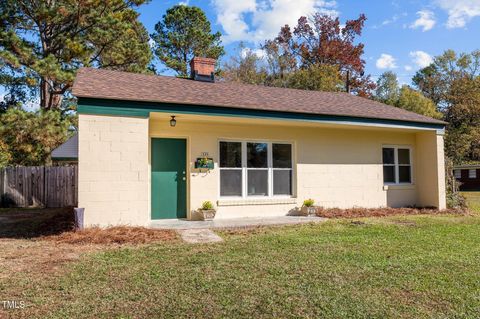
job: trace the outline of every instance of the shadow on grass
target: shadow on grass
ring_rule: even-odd
[[[0,208],[0,238],[34,238],[44,236],[54,235],[73,230],[75,225],[74,214],[72,206],[67,208],[48,208],[44,209],[34,208]]]

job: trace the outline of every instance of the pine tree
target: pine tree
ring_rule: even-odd
[[[155,53],[165,66],[172,69],[181,77],[187,77],[190,75],[189,68],[189,63],[192,58],[196,56],[218,59],[225,53],[221,41],[221,36],[220,32],[212,33],[210,24],[204,12],[198,7],[183,5],[176,5],[166,11],[161,21],[155,25],[155,31],[152,35],[152,38],[155,42]]]
[[[151,59],[148,34],[143,26],[138,20],[138,13],[133,9],[145,2],[145,0],[104,0],[100,1],[90,0],[83,1],[77,0],[1,0],[0,5],[0,64],[9,69],[14,76],[13,81],[21,80],[24,85],[38,89],[41,109],[60,109],[64,95],[70,91],[78,67],[90,66],[138,72],[145,72]]]

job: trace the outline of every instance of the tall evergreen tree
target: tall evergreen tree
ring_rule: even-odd
[[[21,81],[26,85],[39,88],[40,107],[47,110],[61,108],[63,96],[71,89],[77,68],[83,66],[92,66],[138,72],[144,72],[151,59],[151,54],[148,42],[148,34],[143,26],[138,20],[138,14],[134,9],[147,0],[105,0],[101,1],[87,0],[0,0],[0,61],[13,72],[11,81]]]
[[[152,38],[155,42],[155,53],[165,66],[172,69],[181,77],[186,77],[190,75],[189,62],[193,57],[198,56],[218,59],[225,53],[221,41],[221,32],[212,33],[211,26],[204,12],[198,7],[183,5],[176,5],[171,8],[163,15],[162,20],[155,25],[155,31],[152,35]]]

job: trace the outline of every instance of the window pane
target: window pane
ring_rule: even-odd
[[[220,167],[236,167],[241,168],[241,142],[220,142]]]
[[[395,164],[394,153],[394,149],[392,148],[383,148],[383,164]]]
[[[456,170],[454,172],[456,180],[457,179],[461,179],[461,170]]]
[[[400,166],[399,169],[399,182],[402,183],[410,183],[411,181],[411,170],[410,166]]]
[[[476,170],[477,169],[470,169],[469,172],[469,178],[475,179],[477,177]]]
[[[268,149],[268,144],[266,143],[247,143],[247,167],[256,168],[267,168],[268,166],[268,159],[267,155]]]
[[[273,191],[274,195],[290,195],[292,194],[291,185],[292,185],[291,170],[273,170]]]
[[[291,145],[289,144],[273,144],[272,146],[273,160],[273,167],[276,168],[291,168],[292,166],[292,156]]]
[[[248,196],[268,196],[268,170],[248,170]]]
[[[399,164],[410,164],[410,150],[408,149],[398,149],[398,158]]]
[[[242,170],[220,170],[220,190],[221,196],[242,196]]]
[[[385,166],[383,167],[384,183],[395,183],[395,167],[393,166]]]

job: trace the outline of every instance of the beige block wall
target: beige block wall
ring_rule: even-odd
[[[102,116],[79,114],[79,207],[85,208],[85,226],[99,225],[103,226],[124,224],[129,225],[148,225],[150,221],[149,189],[149,143],[148,130],[149,120],[144,118]]]
[[[440,209],[446,209],[446,203],[445,169],[444,146],[444,139],[443,135],[437,135],[436,132],[423,132],[417,134],[417,146],[420,151],[418,155],[417,163],[418,169],[418,186],[417,201],[419,206],[434,206]]]
[[[321,206],[346,208],[354,206],[369,207],[391,206],[395,207],[425,204],[429,206],[437,206],[440,187],[430,188],[431,182],[418,183],[417,178],[435,180],[439,170],[432,171],[428,176],[423,173],[417,175],[417,162],[421,159],[421,164],[438,166],[438,160],[429,159],[427,155],[417,157],[417,132],[411,132],[360,128],[352,129],[316,128],[270,125],[241,125],[183,121],[180,117],[175,128],[170,127],[167,120],[150,120],[150,136],[161,137],[185,137],[189,146],[189,206],[191,211],[199,207],[204,200],[216,202],[219,198],[218,142],[222,139],[255,140],[266,141],[291,142],[294,146],[296,168],[294,174],[294,195],[297,199],[295,203],[283,204],[266,203],[262,205],[249,205],[247,201],[244,205],[218,206],[217,218],[284,215],[296,207],[300,206],[305,198],[314,198],[317,204]],[[390,186],[386,191],[383,186],[382,145],[410,145],[412,149],[414,185],[406,186]],[[193,168],[195,159],[204,152],[208,152],[215,162],[215,169],[208,172],[199,172]],[[425,144],[435,144],[435,150],[438,141],[434,132],[421,141]],[[435,192],[437,197],[425,194]],[[424,195],[432,198],[422,199]],[[418,185],[421,185],[421,194]]]
[[[288,125],[244,124],[232,124],[233,120],[226,122],[185,121],[179,116],[176,128],[170,127],[167,119],[148,119],[128,117],[102,116],[79,114],[79,207],[85,207],[85,226],[99,225],[104,226],[117,224],[146,225],[150,223],[150,160],[149,146],[151,137],[182,137],[187,139],[188,199],[189,214],[206,200],[217,202],[219,198],[218,141],[222,139],[228,139],[291,142],[294,149],[294,199],[281,202],[241,202],[231,205],[218,207],[217,218],[284,215],[302,204],[305,198],[314,198],[319,206],[346,208],[356,206],[367,207],[420,205],[445,207],[443,152],[443,136],[437,135],[434,131],[424,132],[378,129],[356,128],[309,127]],[[387,191],[383,186],[382,145],[410,145],[412,149],[414,184],[409,186],[390,186]],[[215,160],[215,169],[208,172],[200,172],[194,169],[194,162],[205,151]]]

